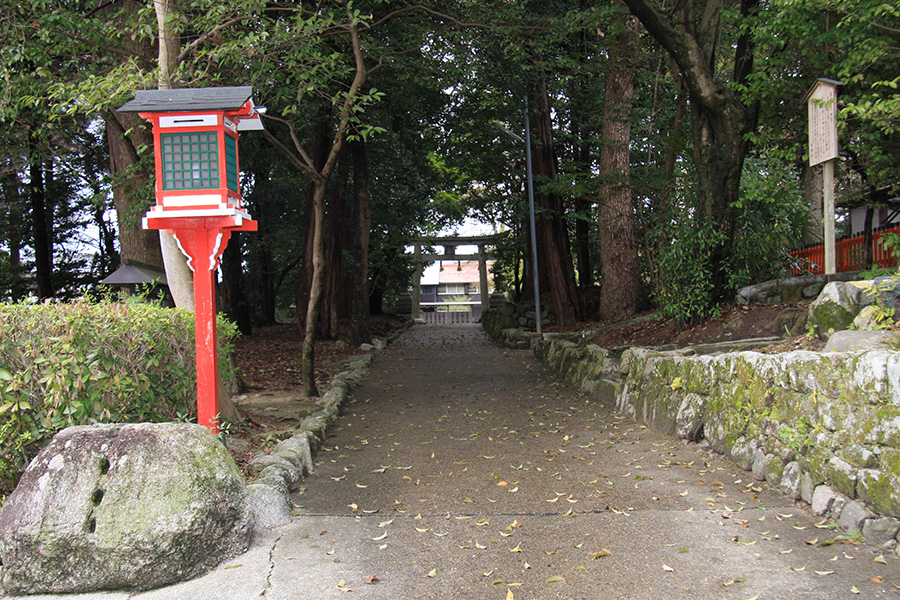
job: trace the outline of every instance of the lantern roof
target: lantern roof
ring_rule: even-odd
[[[115,285],[156,284],[168,285],[165,272],[157,267],[134,261],[123,259],[121,267],[100,282],[105,285]]]
[[[192,112],[207,110],[226,111],[237,111],[250,99],[252,104],[252,86],[230,87],[184,88],[161,90],[138,90],[134,99],[128,102],[119,109],[120,112],[133,113],[141,112],[146,113]]]

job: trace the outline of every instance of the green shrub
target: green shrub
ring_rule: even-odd
[[[666,233],[674,239],[662,246],[657,258],[661,277],[654,292],[654,298],[664,316],[676,319],[683,325],[693,324],[711,317],[717,314],[718,307],[712,303],[712,275],[710,271],[711,258],[714,247],[722,242],[722,234],[711,227],[686,223],[672,225]]]
[[[739,200],[732,205],[736,214],[736,221],[731,255],[728,264],[729,290],[736,290],[748,285],[787,276],[791,258],[788,251],[801,245],[804,232],[809,228],[809,207],[799,186],[799,178],[791,163],[774,157],[747,157],[742,175]]]
[[[0,479],[15,480],[25,465],[56,432],[68,426],[101,422],[126,422],[196,420],[196,385],[193,312],[167,308],[146,302],[76,302],[57,304],[0,304]],[[220,370],[227,379],[233,376],[229,371],[226,357],[236,333],[235,326],[220,317],[218,321]]]

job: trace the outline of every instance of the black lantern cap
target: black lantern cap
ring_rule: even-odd
[[[184,88],[161,90],[140,90],[136,92],[136,97],[119,108],[119,112],[130,113],[144,112],[149,113],[190,112],[209,110],[217,110],[230,111],[240,109],[252,95],[252,86],[232,87]]]

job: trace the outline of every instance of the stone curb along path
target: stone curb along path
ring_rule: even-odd
[[[248,470],[256,479],[247,485],[248,499],[255,529],[272,529],[285,525],[291,521],[293,506],[290,493],[297,491],[302,481],[312,472],[315,453],[327,435],[328,429],[340,415],[342,406],[354,388],[360,385],[367,376],[374,354],[370,353],[353,356],[346,361],[347,368],[331,376],[327,390],[316,403],[319,409],[303,419],[297,429],[298,433],[278,443],[270,453],[259,452],[249,461]],[[375,338],[372,344],[362,345],[368,352],[379,352],[413,325],[409,320],[385,339]]]

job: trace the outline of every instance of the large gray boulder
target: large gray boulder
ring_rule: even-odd
[[[809,309],[808,324],[816,329],[817,336],[826,341],[834,332],[847,329],[852,325],[855,317],[863,308],[875,303],[875,296],[866,293],[864,289],[855,282],[830,282],[824,288],[817,298],[812,302]]]
[[[151,589],[202,575],[220,563],[247,550],[252,528],[243,477],[226,449],[207,429],[197,425],[168,423],[164,424],[127,424],[74,427],[63,430],[35,457],[0,513],[0,557],[3,563],[3,583],[6,593],[73,593],[114,589]]]
[[[831,335],[822,352],[839,352],[862,351],[877,349],[890,349],[890,344],[899,335],[895,332],[876,330],[867,330],[863,331],[853,330],[846,330],[842,331],[838,331]]]

